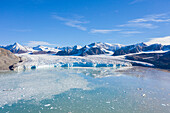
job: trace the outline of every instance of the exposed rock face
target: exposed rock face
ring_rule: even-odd
[[[155,67],[160,68],[166,69],[170,69],[170,50],[169,52],[163,53],[146,53],[134,55],[126,56],[127,59],[132,60],[147,62],[153,64],[154,64]]]
[[[170,45],[164,45],[162,49],[163,50],[170,50]]]
[[[58,51],[56,55],[64,56],[76,54],[76,53],[78,53],[73,51],[78,49],[75,47],[71,48],[73,47],[61,47],[63,48],[58,48],[62,51]]]
[[[14,64],[19,62],[20,60],[20,58],[16,56],[11,52],[8,50],[1,48],[0,49],[0,70],[10,70],[9,67]]]
[[[56,55],[66,56],[69,55],[79,55],[84,51],[84,47],[82,48],[79,46],[75,46],[72,48],[66,47],[61,51],[59,51]]]
[[[153,51],[162,50],[163,49],[163,45],[159,44],[152,44],[152,45],[144,47],[143,47],[142,51]]]
[[[88,50],[81,53],[80,56],[93,55],[105,54],[106,53],[99,48],[92,48],[88,49]]]
[[[70,52],[71,54],[71,50],[65,50],[63,51],[59,51],[56,55],[66,56],[67,55],[71,55]]]

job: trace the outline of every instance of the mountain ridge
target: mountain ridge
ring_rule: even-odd
[[[165,45],[157,44],[147,45],[147,44],[143,42],[135,44],[124,46],[126,45],[118,44],[114,44],[98,42],[91,43],[87,45],[83,46],[75,45],[75,46],[57,47],[50,47],[39,45],[35,47],[29,47],[23,46],[17,42],[11,45],[3,46],[1,46],[1,47],[10,51],[13,53],[18,54],[26,53],[35,54],[51,54],[63,56],[67,56],[72,55],[79,56],[94,55],[105,54],[109,54],[115,56],[128,54],[132,53],[136,53],[144,51],[156,51],[163,50],[161,51],[170,50],[170,45]]]

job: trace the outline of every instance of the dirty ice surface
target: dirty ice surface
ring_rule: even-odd
[[[170,113],[170,73],[165,71],[148,68],[136,67],[132,67],[130,68],[125,68],[120,70],[116,70],[113,68],[50,68],[35,70],[29,70],[17,72],[0,72],[0,113],[62,113],[115,113]]]

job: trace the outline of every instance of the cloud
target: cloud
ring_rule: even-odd
[[[137,31],[123,31],[125,32],[121,32],[119,33],[126,34],[138,34],[143,32]]]
[[[29,41],[27,44],[27,46],[32,47],[40,45],[53,45],[55,44],[51,44],[47,42],[43,41]]]
[[[138,23],[128,22],[127,24],[119,25],[117,26],[120,27],[131,27],[144,28],[148,28],[151,29],[159,27],[150,23]]]
[[[151,29],[159,27],[160,26],[154,25],[157,23],[161,23],[165,22],[163,23],[170,22],[170,18],[168,14],[164,13],[161,14],[149,15],[142,17],[144,18],[139,18],[128,21],[127,23],[122,25],[117,25],[120,27],[130,27],[143,28],[147,28]]]
[[[29,29],[13,29],[10,31],[21,32],[31,32],[33,30]]]
[[[103,33],[104,34],[112,32],[121,31],[120,29],[109,29],[111,30],[107,29],[91,29],[90,33]]]
[[[151,40],[145,43],[148,45],[155,44],[156,43],[164,45],[170,45],[170,36],[168,36],[164,37],[154,38],[150,39]]]
[[[132,4],[133,4],[144,1],[145,0],[133,0],[133,1],[129,3]]]
[[[58,20],[66,22],[65,23],[65,25],[72,27],[74,27],[81,30],[86,31],[87,29],[87,28],[82,26],[82,24],[85,24],[89,22],[85,21],[80,21],[79,19],[83,18],[82,17],[77,20],[78,19],[72,20],[74,19],[69,19],[55,15],[52,15],[52,17]]]
[[[167,14],[163,13],[164,14],[149,15],[148,15],[143,18],[135,19],[128,22],[131,22],[135,23],[148,22],[170,22],[170,19]]]

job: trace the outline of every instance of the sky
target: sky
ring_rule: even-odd
[[[11,44],[17,42],[23,45],[28,46],[44,45],[55,46],[62,46],[85,45],[94,42],[120,43],[125,45],[149,41],[150,39],[163,37],[170,36],[170,0],[0,0],[0,45],[4,45]]]

